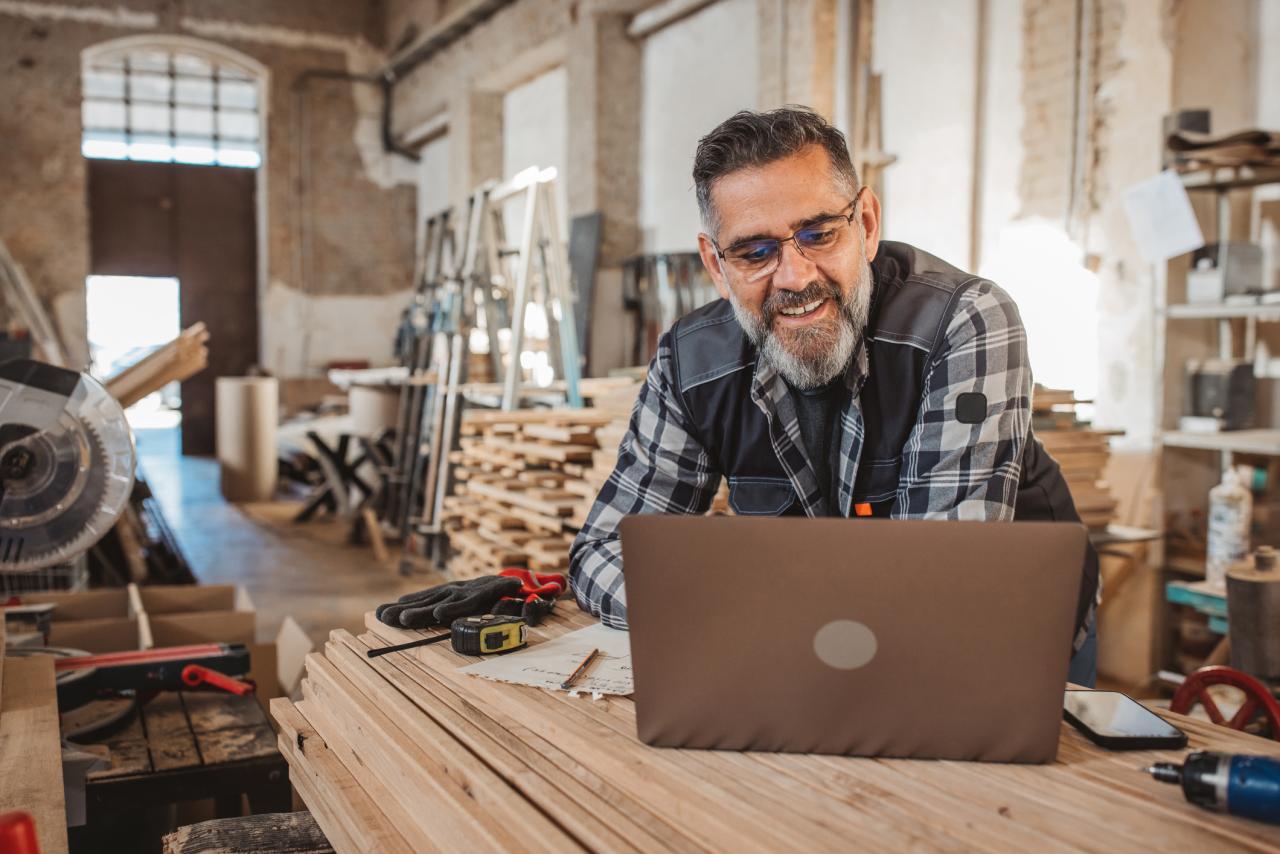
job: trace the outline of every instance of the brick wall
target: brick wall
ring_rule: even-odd
[[[342,0],[281,0],[267,4],[241,0],[211,0],[185,8],[157,0],[120,0],[110,4],[0,3],[0,158],[0,233],[58,321],[71,348],[81,359],[85,354],[84,283],[89,264],[84,162],[80,154],[80,52],[87,47],[120,37],[152,33],[179,34],[224,44],[268,66],[270,78],[265,184],[266,199],[264,295],[275,289],[278,303],[293,305],[318,296],[390,294],[407,289],[412,267],[413,187],[394,185],[394,169],[377,149],[377,90],[329,81],[313,83],[304,98],[293,87],[303,69],[366,70],[380,61],[384,25],[380,3],[349,3]],[[302,319],[264,314],[264,358],[271,367],[295,374],[305,366],[276,364],[277,349],[268,339],[282,340]],[[310,232],[310,254],[301,264],[296,254],[302,212]],[[299,153],[306,153],[307,191],[299,199]],[[309,131],[304,146],[299,107],[304,101]],[[377,341],[390,340],[391,329],[377,331]]]

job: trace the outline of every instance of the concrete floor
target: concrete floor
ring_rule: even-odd
[[[296,500],[236,505],[226,502],[220,494],[218,465],[214,459],[179,455],[177,429],[135,431],[140,467],[201,584],[234,584],[244,586],[258,611],[257,629],[259,641],[273,641],[284,617],[291,614],[317,645],[324,641],[333,627],[361,631],[365,612],[406,592],[430,586],[444,580],[434,574],[403,578],[397,574],[398,556],[396,546],[389,544],[392,556],[385,565],[378,562],[369,546],[348,543],[348,523],[321,514],[300,525],[291,520],[301,506]]]

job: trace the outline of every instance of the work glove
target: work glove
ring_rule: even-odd
[[[385,624],[398,628],[421,629],[449,626],[455,618],[493,613],[493,608],[503,597],[517,594],[523,585],[519,578],[496,576],[484,576],[479,578],[451,582],[400,597],[397,602],[380,605],[376,611],[377,618]]]

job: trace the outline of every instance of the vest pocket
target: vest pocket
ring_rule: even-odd
[[[901,456],[861,461],[854,489],[853,504],[863,503],[878,504],[886,501],[891,505],[896,496],[899,483],[899,477],[902,460]]]
[[[772,516],[782,515],[796,500],[796,493],[789,479],[785,478],[745,477],[729,477],[729,504],[737,515],[749,515]]]

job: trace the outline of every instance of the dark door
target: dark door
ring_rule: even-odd
[[[256,171],[246,169],[89,159],[88,164],[92,275],[174,276],[179,280],[181,321],[184,328],[203,320],[209,331],[209,367],[182,384],[182,453],[208,456],[214,453],[214,382],[216,377],[242,375],[259,360],[256,223]]]

